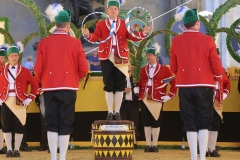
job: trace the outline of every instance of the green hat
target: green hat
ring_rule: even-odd
[[[70,22],[71,20],[71,12],[68,10],[62,10],[62,12],[61,10],[55,18],[55,22],[58,23]]]
[[[6,51],[4,49],[0,49],[0,56],[6,56]]]
[[[182,20],[184,24],[186,24],[199,20],[199,15],[198,17],[197,9],[194,9],[186,11]]]
[[[17,46],[12,46],[8,48],[7,53],[9,56],[11,53],[15,53],[19,54],[19,47]]]
[[[0,45],[0,56],[6,56],[7,47],[4,43],[1,47]]]
[[[108,0],[107,7],[108,8],[111,6],[115,6],[119,8],[120,8],[120,4],[119,0]]]
[[[150,49],[149,47],[146,53],[147,54],[152,54],[157,55],[156,50],[155,48],[151,47]]]

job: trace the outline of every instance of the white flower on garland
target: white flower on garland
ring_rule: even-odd
[[[208,22],[210,20],[213,15],[213,13],[208,11],[202,11],[198,13],[200,14],[199,15],[203,16],[203,17],[207,18]]]

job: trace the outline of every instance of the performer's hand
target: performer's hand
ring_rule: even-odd
[[[153,27],[151,26],[148,27],[147,25],[145,28],[144,26],[143,33],[146,34],[147,34],[153,30]]]
[[[161,98],[162,102],[166,102],[171,99],[169,96],[162,96]]]
[[[215,90],[216,88],[218,91],[219,87],[219,82],[216,82],[215,86]]]
[[[135,94],[139,94],[139,87],[134,87],[134,92]]]
[[[226,99],[228,95],[225,93],[223,93],[223,100],[225,100]]]
[[[124,92],[127,93],[131,92],[131,88],[125,88]]]
[[[86,28],[82,28],[82,35],[83,33],[85,37],[88,37],[89,35],[89,30]]]
[[[28,98],[23,101],[23,106],[28,106],[29,104],[32,100],[33,99]]]
[[[0,99],[0,104],[1,106],[3,102],[1,98]]]

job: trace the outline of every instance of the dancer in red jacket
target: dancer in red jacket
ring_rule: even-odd
[[[108,108],[108,114],[106,120],[113,120],[113,103],[115,100],[115,119],[118,120],[122,118],[119,113],[122,101],[123,96],[123,92],[125,89],[125,79],[129,76],[128,71],[128,53],[129,51],[127,43],[127,38],[134,41],[138,41],[142,39],[135,38],[130,34],[129,34],[125,25],[125,21],[117,17],[120,11],[120,4],[119,0],[108,0],[107,5],[107,14],[110,16],[106,20],[98,22],[96,25],[96,29],[93,33],[89,33],[89,29],[82,29],[82,32],[90,41],[95,42],[98,40],[102,41],[109,37],[110,30],[110,26],[114,25],[114,34],[110,39],[103,43],[99,45],[98,55],[101,64],[101,68],[103,75],[104,88],[106,100]],[[142,32],[135,33],[139,37],[143,37],[152,31],[152,27],[145,27]]]
[[[146,141],[146,145],[145,152],[158,152],[157,145],[158,138],[160,133],[161,117],[161,113],[163,104],[174,97],[176,93],[177,89],[175,85],[175,80],[174,76],[170,71],[170,70],[167,66],[159,64],[157,61],[157,55],[155,48],[149,48],[147,51],[147,59],[148,65],[142,68],[140,72],[140,80],[138,84],[138,88],[135,88],[135,93],[139,93],[139,104],[141,109],[142,119],[144,127]],[[171,85],[170,91],[167,95],[166,92],[168,81]],[[153,140],[152,147],[151,144],[151,135]]]
[[[216,50],[216,47],[212,37],[203,34],[199,32],[200,28],[200,23],[198,14],[196,9],[187,10],[183,18],[183,22],[187,30],[182,34],[173,38],[170,54],[170,69],[176,76],[176,86],[179,87],[180,108],[180,112],[184,125],[183,130],[187,132],[187,137],[190,149],[191,155],[191,160],[197,160],[197,141],[199,138],[200,158],[201,160],[205,160],[206,153],[208,140],[208,130],[211,129],[211,123],[213,111],[213,90],[215,87],[215,82],[220,81],[223,72],[221,62]]]

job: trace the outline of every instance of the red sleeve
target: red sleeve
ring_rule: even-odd
[[[227,94],[228,95],[230,91],[231,86],[230,81],[227,76],[226,73],[223,73],[222,80],[223,78],[223,92]]]
[[[138,38],[133,37],[127,30],[127,38],[133,41],[138,41],[143,40]],[[145,37],[143,31],[139,32],[133,32],[136,36],[144,38]]]
[[[177,63],[177,58],[175,54],[173,49],[174,43],[174,39],[173,39],[170,51],[170,70],[175,76],[177,73],[178,66]]]
[[[37,79],[33,77],[29,71],[25,72],[27,73],[28,80],[28,84],[30,84],[31,88],[30,93],[28,97],[29,98],[33,100],[35,99],[38,89],[38,84],[36,80]]]
[[[221,79],[223,73],[221,61],[218,54],[217,53],[216,46],[214,42],[212,37],[209,37],[210,40],[209,45],[210,43],[209,58],[210,65],[211,65],[215,80],[218,81]]]
[[[37,80],[40,84],[41,83],[43,71],[43,57],[41,45],[41,40],[38,45],[37,55],[35,64],[34,68],[34,72]]]
[[[88,70],[88,65],[84,50],[83,49],[81,43],[81,41],[79,41],[79,46],[78,61],[78,68],[79,80],[81,79],[87,74],[89,69]]]
[[[176,80],[174,76],[171,72],[169,68],[167,67],[166,66],[166,71],[168,76],[167,77],[167,78],[174,77],[169,83],[170,83],[171,87],[170,86],[170,90],[168,94],[168,95],[171,99],[176,95],[177,89],[176,84]]]
[[[90,33],[88,38],[86,38],[90,41],[95,42],[98,40],[99,40],[99,39],[101,36],[101,31],[100,22],[97,22],[95,31],[93,32],[95,33]]]

